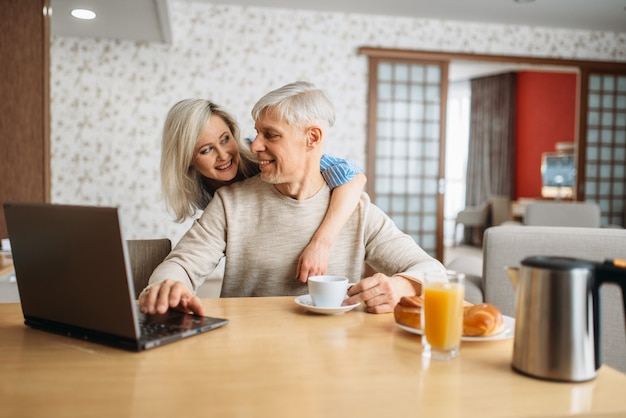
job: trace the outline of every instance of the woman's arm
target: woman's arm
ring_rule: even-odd
[[[322,174],[329,185],[333,189],[328,209],[322,222],[310,242],[301,255],[298,262],[297,277],[301,282],[306,282],[309,276],[327,274],[329,249],[342,228],[355,210],[367,180],[360,167],[350,161],[338,159],[331,157],[322,157]]]

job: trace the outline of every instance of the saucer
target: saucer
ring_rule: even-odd
[[[309,294],[295,297],[295,303],[305,308],[309,311],[315,313],[321,314],[332,315],[341,314],[349,311],[360,305],[360,303],[358,303],[351,305],[335,307],[316,307],[313,303],[311,298]]]
[[[461,339],[463,341],[486,341],[503,340],[510,339],[514,337],[515,320],[514,318],[503,315],[503,319],[504,325],[503,330],[499,333],[495,335],[489,336],[462,336]],[[395,324],[400,328],[408,332],[419,335],[422,335],[422,330],[420,329],[407,326],[400,324],[396,322]]]

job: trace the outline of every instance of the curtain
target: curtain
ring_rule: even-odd
[[[516,73],[507,73],[498,75],[477,78],[471,80],[470,125],[466,182],[466,194],[465,203],[466,207],[479,205],[495,196],[511,199],[514,194],[515,161],[514,157],[515,143],[515,119]],[[482,245],[482,228],[464,227],[463,242],[475,245]],[[491,215],[486,226],[492,223]]]
[[[511,199],[514,195],[515,158],[515,128],[516,76],[515,72],[478,78],[471,80],[470,128],[468,152],[466,195],[466,206],[473,206],[478,205],[494,196],[507,196]]]

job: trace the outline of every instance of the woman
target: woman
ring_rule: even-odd
[[[174,213],[176,222],[181,222],[195,214],[198,209],[204,210],[218,188],[258,174],[259,168],[248,146],[241,143],[239,128],[233,117],[217,105],[205,99],[186,99],[175,104],[169,111],[164,125],[162,142],[161,175],[163,193],[167,206]],[[322,174],[333,191],[330,204],[323,221],[299,259],[296,278],[305,283],[309,276],[326,274],[329,250],[333,241],[356,207],[366,181],[361,169],[350,161],[324,156],[321,162]]]

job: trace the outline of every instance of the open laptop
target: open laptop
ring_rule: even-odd
[[[227,325],[227,319],[196,316],[171,310],[167,314],[145,315],[138,311],[128,255],[117,208],[30,203],[4,202],[4,208],[21,304],[26,324],[31,327],[136,351],[141,351]]]

